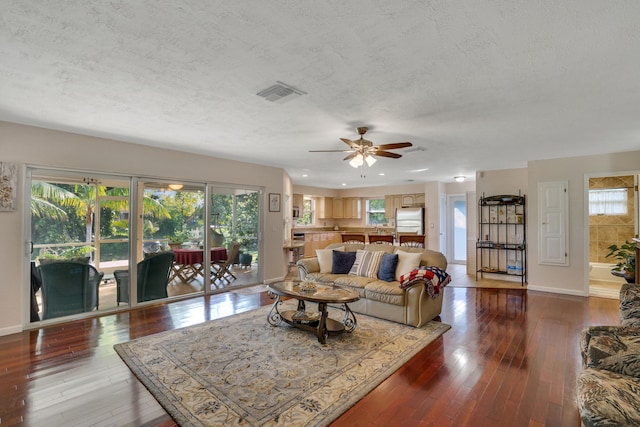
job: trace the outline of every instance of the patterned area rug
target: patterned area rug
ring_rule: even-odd
[[[224,425],[262,426],[266,425],[325,426],[335,419],[395,371],[418,352],[449,329],[449,325],[431,321],[420,329],[357,314],[358,327],[354,332],[328,336],[327,345],[321,345],[314,334],[282,324],[274,328],[267,323],[267,315],[271,307],[264,308],[185,328],[152,335],[114,346],[116,352],[180,426]],[[341,319],[344,312],[331,308],[330,317]],[[281,309],[294,309],[294,301],[286,301]]]

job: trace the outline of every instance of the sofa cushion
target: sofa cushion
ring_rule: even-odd
[[[331,273],[334,274],[348,274],[355,261],[356,257],[356,252],[345,252],[333,250],[332,259],[333,259]]]
[[[349,275],[355,275],[373,278],[377,278],[380,262],[384,253],[383,251],[372,251],[358,250],[356,254],[356,258],[354,263],[349,272]]]
[[[418,252],[410,252],[402,250],[396,250],[396,254],[398,254],[398,264],[396,268],[395,278],[398,282],[402,276],[418,268],[422,257],[422,251]]]
[[[365,287],[365,297],[371,300],[383,302],[389,304],[403,306],[405,303],[405,291],[399,287],[399,282],[395,281],[389,282],[378,280],[368,283]]]
[[[592,427],[599,426],[640,426],[640,412],[637,408],[638,400],[638,391],[640,387],[640,379],[600,369],[587,368],[581,372],[576,387],[579,412],[584,426]]]
[[[634,376],[640,378],[640,329],[620,326],[592,326],[582,331],[580,345],[584,366],[592,368],[605,369],[627,375]]]
[[[395,280],[395,274],[398,262],[398,255],[391,253],[385,253],[382,257],[379,268],[378,273],[378,279],[385,281],[390,282]]]
[[[359,293],[360,298],[366,298],[365,290],[368,285],[373,282],[378,280],[373,278],[368,277],[349,275],[336,275],[333,282],[336,285],[354,290]]]
[[[344,251],[344,246],[330,249],[317,249],[316,253],[320,267],[320,273],[331,273],[332,269],[333,259],[333,250]]]

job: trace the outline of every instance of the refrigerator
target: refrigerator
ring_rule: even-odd
[[[396,237],[402,234],[413,234],[424,235],[425,227],[424,229],[425,207],[417,207],[415,208],[398,208],[396,211],[395,226],[396,224]]]

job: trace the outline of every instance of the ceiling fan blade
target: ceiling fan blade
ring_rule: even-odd
[[[352,159],[358,155],[360,153],[356,152],[352,152],[352,153],[345,157],[343,160],[347,161]]]
[[[340,139],[351,147],[355,149],[359,148],[360,145],[357,143],[353,141],[346,138],[340,138]]]
[[[395,159],[402,157],[402,155],[395,153],[384,151],[377,151],[371,154],[378,156],[393,158],[397,158]]]
[[[411,147],[413,144],[409,142],[400,142],[396,143],[384,144],[377,146],[377,149],[385,150],[392,149],[397,149],[402,148]]]

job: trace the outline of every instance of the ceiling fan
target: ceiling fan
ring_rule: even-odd
[[[364,168],[365,162],[368,166],[372,166],[376,161],[375,156],[387,157],[396,159],[402,157],[402,155],[385,150],[388,150],[411,147],[413,143],[407,142],[403,142],[384,144],[376,146],[370,141],[363,138],[363,135],[368,131],[368,127],[358,127],[357,130],[361,138],[355,141],[345,138],[339,138],[351,148],[340,150],[310,150],[310,152],[346,152],[351,153],[343,159],[349,161],[349,164],[355,168],[360,167]]]

